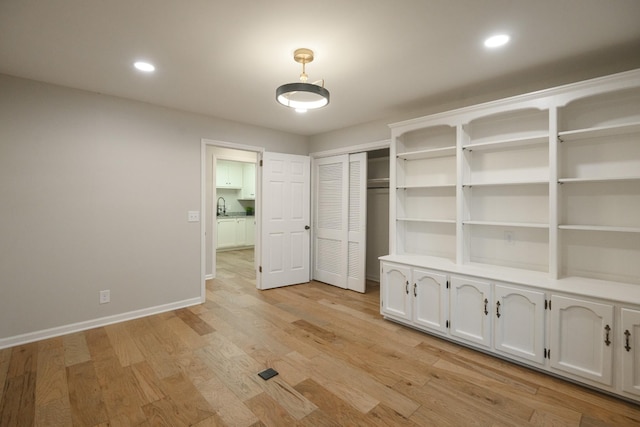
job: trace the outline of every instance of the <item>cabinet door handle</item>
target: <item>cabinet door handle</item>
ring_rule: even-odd
[[[630,344],[630,334],[629,330],[625,330],[624,334],[625,336],[625,349],[628,353],[631,349]]]
[[[605,341],[604,341],[607,346],[610,346],[611,342],[609,338],[611,329],[609,325],[606,325],[604,329],[605,329],[606,334],[605,335]]]
[[[484,314],[487,315],[488,315],[488,299],[485,298],[484,301]]]
[[[414,283],[414,297],[417,297],[417,285],[418,284]]]
[[[409,283],[410,282],[406,281],[405,290],[406,288],[406,293],[408,296],[409,292]]]
[[[498,300],[496,303],[496,314],[499,319],[501,315],[500,312],[500,303]]]

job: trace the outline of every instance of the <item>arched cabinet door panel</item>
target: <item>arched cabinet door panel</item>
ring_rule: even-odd
[[[383,262],[381,265],[381,314],[401,320],[411,321],[412,317],[411,307],[412,305],[412,295],[409,290],[410,286],[410,267]]]

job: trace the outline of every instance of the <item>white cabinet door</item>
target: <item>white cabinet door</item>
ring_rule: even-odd
[[[495,284],[494,291],[495,308],[494,315],[494,347],[496,351],[541,364],[544,363],[545,294],[542,292],[523,289],[506,285]]]
[[[623,391],[640,396],[640,348],[638,348],[640,341],[640,311],[625,308],[621,308],[621,316],[622,324],[620,329],[622,333],[617,335],[621,337],[622,357],[622,387]]]
[[[256,165],[253,163],[243,163],[242,166],[243,177],[242,178],[242,182],[241,199],[255,199],[256,175],[255,169]]]
[[[236,222],[235,239],[236,246],[245,246],[246,244],[246,219],[244,218],[236,218]]]
[[[413,286],[410,290],[414,298],[413,311],[413,320],[416,325],[422,327],[442,333],[447,333],[446,321],[448,313],[447,306],[448,302],[447,275],[420,269],[412,269]]]
[[[217,248],[227,248],[236,246],[236,220],[233,218],[227,218],[223,219],[217,219]]]
[[[491,347],[491,318],[488,311],[491,307],[491,287],[490,283],[458,276],[452,276],[451,281],[450,307],[451,317],[451,335],[471,343],[486,347]]]
[[[245,243],[247,246],[251,246],[255,245],[255,218],[253,217],[247,217],[245,221],[246,236],[245,237]]]
[[[410,321],[412,317],[411,309],[412,301],[410,294],[410,269],[409,267],[388,263],[382,263],[381,280],[381,311],[383,315],[387,315],[398,319]]]
[[[613,325],[614,306],[610,305],[571,297],[552,295],[551,300],[550,339],[550,366],[555,369],[606,385],[612,385]]]
[[[242,188],[243,178],[242,163],[233,161],[223,160],[217,160],[216,165],[216,187],[221,188],[229,188],[238,189]]]

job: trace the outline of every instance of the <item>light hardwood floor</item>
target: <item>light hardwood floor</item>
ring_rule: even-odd
[[[0,426],[186,426],[370,426],[631,426],[640,424],[640,406],[574,385],[383,320],[379,314],[379,288],[371,282],[364,295],[317,283],[257,292],[252,267],[252,250],[219,253],[217,279],[207,284],[207,302],[202,305],[7,349],[0,350]],[[266,382],[256,375],[268,366],[276,369],[280,374]]]

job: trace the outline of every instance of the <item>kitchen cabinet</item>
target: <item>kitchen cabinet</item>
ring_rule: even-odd
[[[492,305],[491,286],[489,282],[482,281],[460,276],[451,276],[450,302],[451,324],[450,331],[451,335],[467,342],[487,348],[491,347],[491,318],[489,315],[489,310]]]
[[[217,249],[221,249],[240,248],[255,245],[255,226],[254,217],[230,217],[220,218],[217,219]]]
[[[255,217],[247,217],[246,219],[245,226],[246,230],[245,243],[247,246],[251,246],[255,245]]]
[[[623,391],[640,397],[640,348],[638,347],[640,344],[640,310],[625,308],[621,308],[621,322],[620,333],[617,334],[618,343],[616,344],[620,349],[622,356],[621,370],[622,386]]]
[[[545,324],[545,293],[540,291],[527,289],[506,284],[494,284],[494,293],[495,306],[494,313],[494,347],[496,351],[521,359],[539,364],[544,364]]]
[[[224,160],[217,160],[216,165],[216,187],[220,188],[241,189],[243,185],[243,174],[242,163],[234,161]]]
[[[612,384],[614,325],[614,309],[613,305],[581,298],[557,295],[551,295],[550,336],[549,356],[551,369],[557,370],[608,386]]]
[[[224,218],[217,220],[217,249],[230,248],[236,246],[236,218]]]
[[[243,177],[242,182],[242,187],[241,191],[240,198],[246,200],[255,200],[256,176],[256,165],[253,163],[243,163],[242,166]]]
[[[246,244],[246,219],[244,218],[236,218],[236,229],[235,246],[245,246]]]

